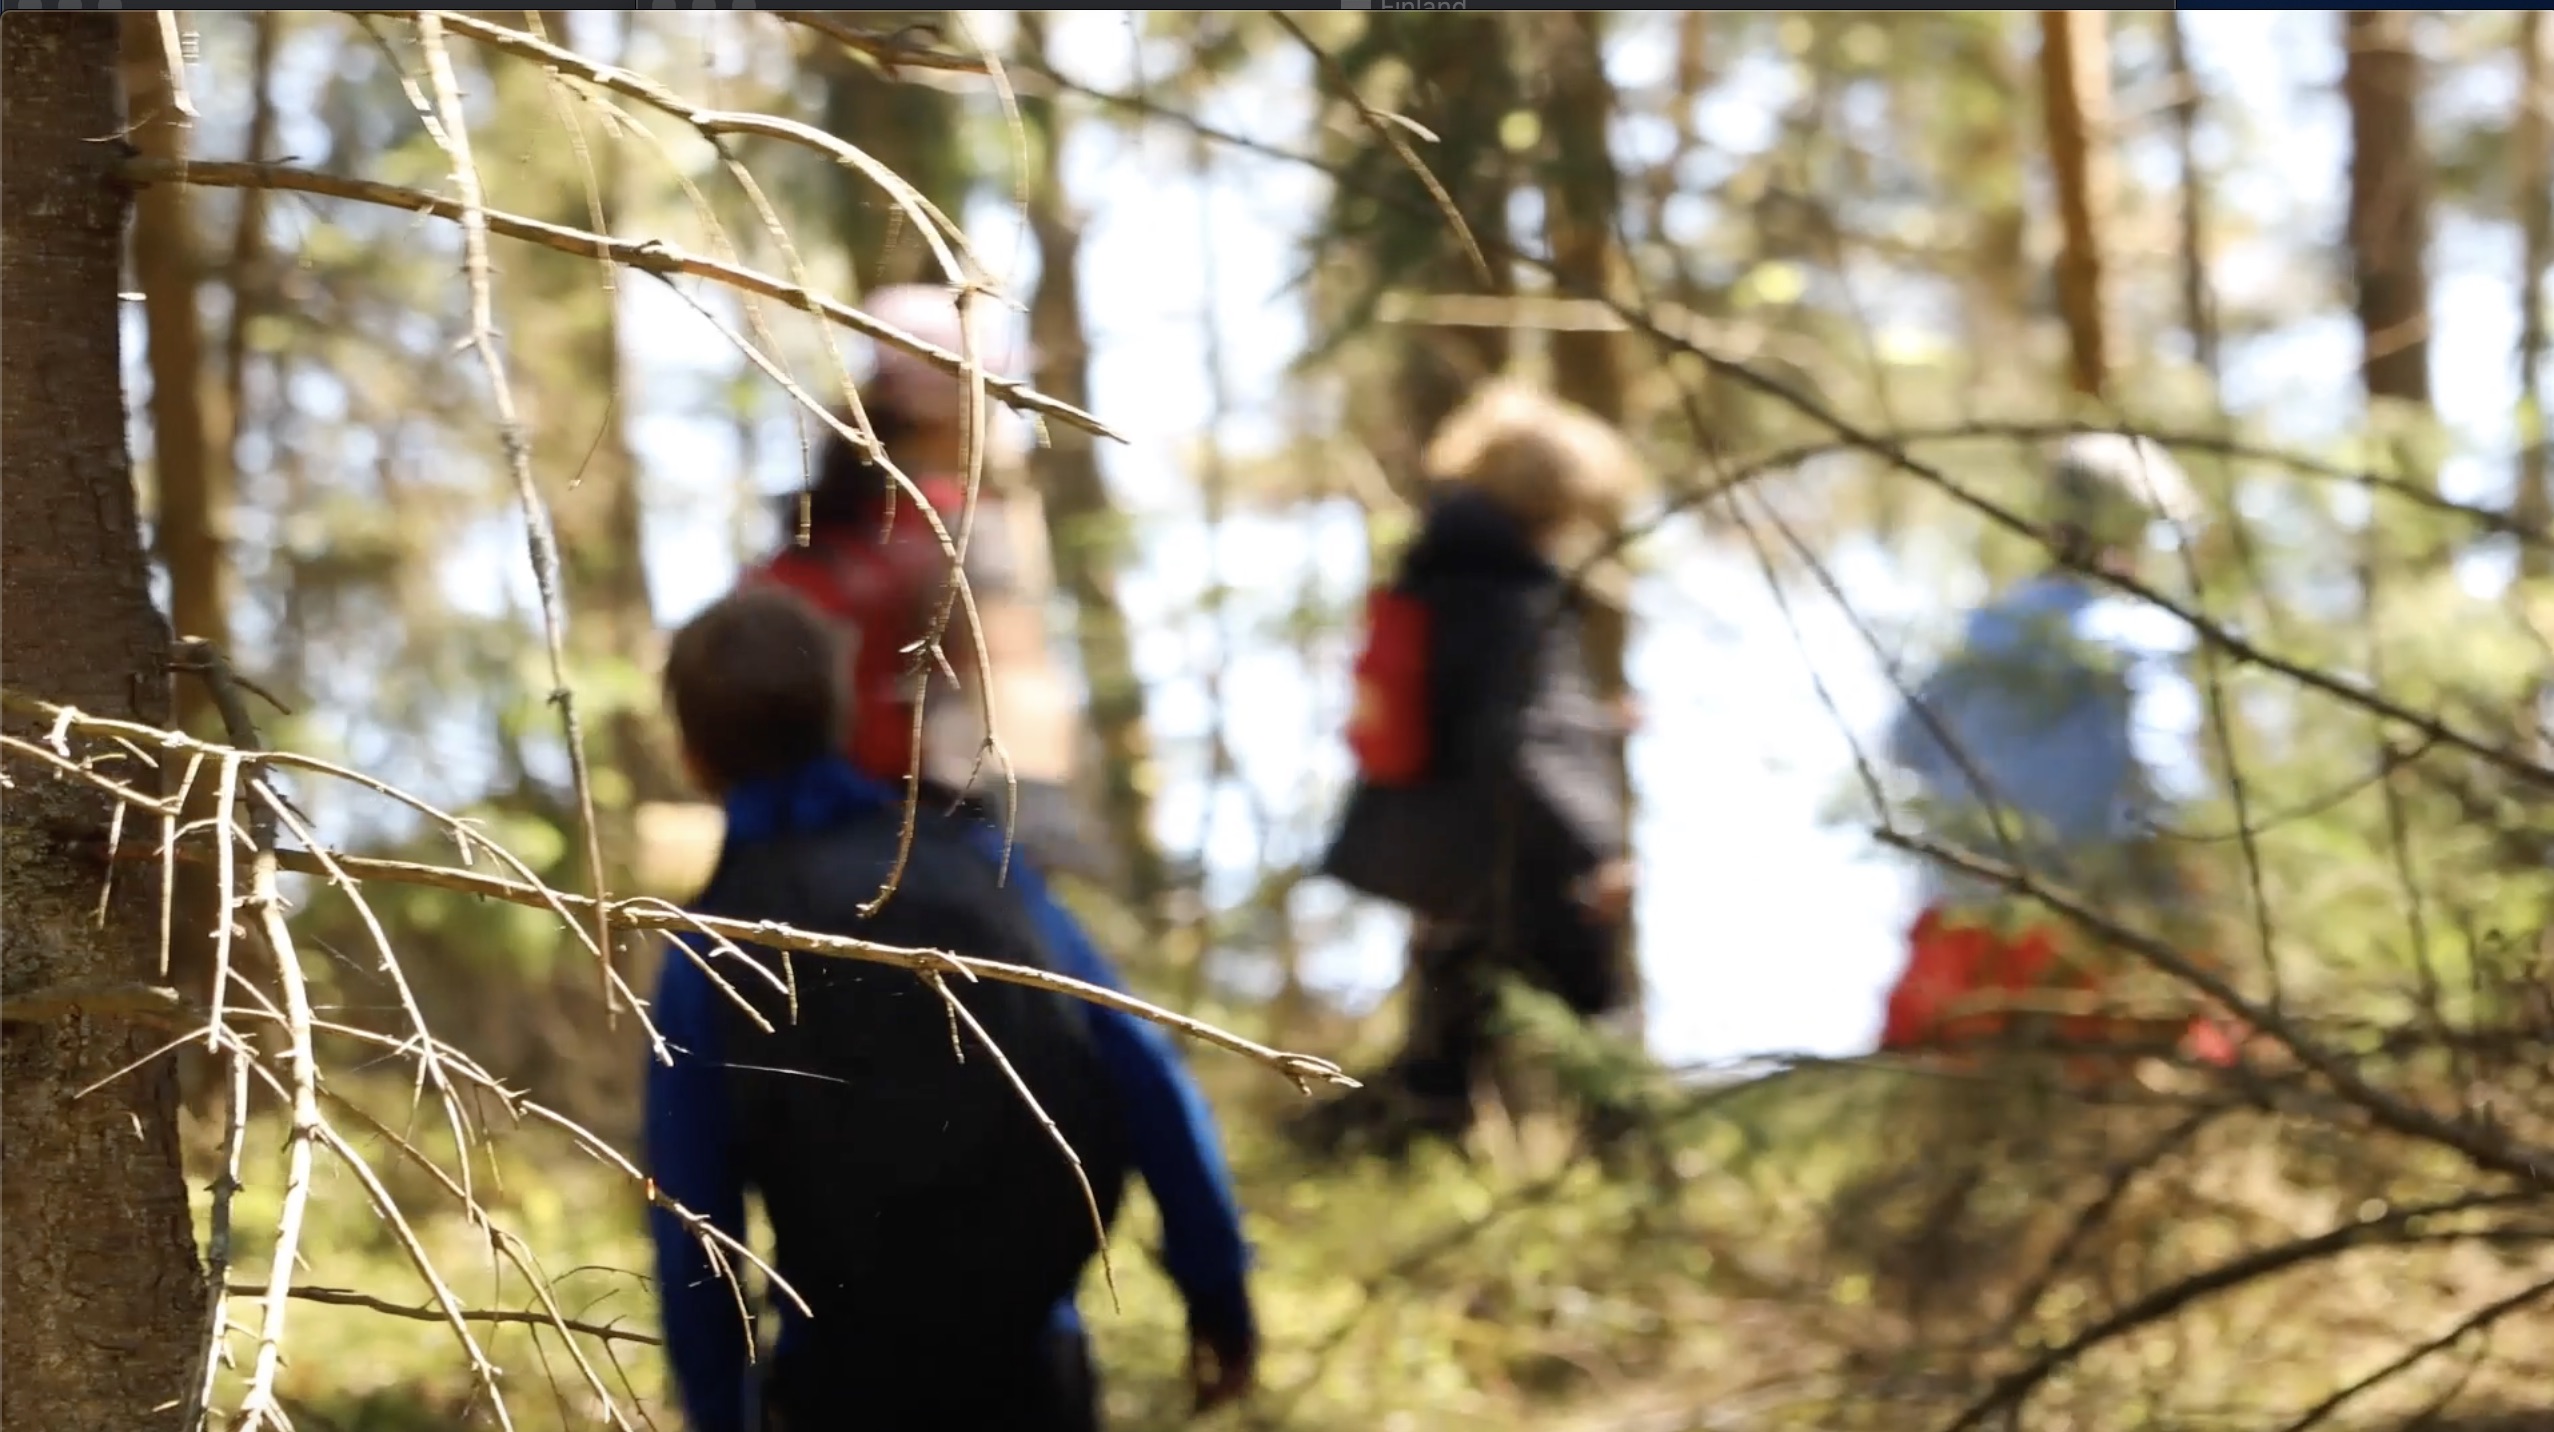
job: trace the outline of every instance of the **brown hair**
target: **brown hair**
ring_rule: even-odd
[[[829,752],[841,738],[845,717],[845,667],[839,634],[810,604],[787,588],[757,585],[726,596],[687,623],[672,639],[665,667],[664,690],[682,743],[701,779],[722,791],[740,783],[792,770]]]
[[[873,463],[863,450],[846,440],[829,425],[823,425],[816,436],[813,481],[806,494],[812,525],[833,526],[873,520],[881,509],[892,481],[884,468]],[[902,446],[916,425],[902,410],[883,403],[867,402],[865,407],[872,431],[882,447],[892,451]],[[794,490],[778,500],[783,532],[796,531],[801,494]],[[847,408],[835,408],[834,418],[857,429]]]
[[[1644,476],[1629,443],[1611,426],[1588,411],[1515,379],[1500,379],[1480,387],[1433,435],[1423,456],[1423,468],[1430,481],[1471,487],[1511,513],[1540,541],[1548,541],[1573,528],[1609,534],[1620,528]]]

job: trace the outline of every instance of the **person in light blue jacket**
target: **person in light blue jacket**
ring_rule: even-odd
[[[2152,836],[2160,797],[2133,740],[2134,655],[2102,630],[2096,615],[2106,590],[2080,567],[2128,572],[2157,517],[2187,513],[2191,488],[2172,457],[2149,440],[2092,432],[2064,442],[2049,475],[2050,523],[2074,560],[2022,581],[1971,614],[1955,650],[1915,691],[1888,731],[1887,754],[1913,779],[1915,823],[1943,843],[2094,899],[2177,912],[2190,900],[2180,869]],[[1923,908],[1908,938],[1907,965],[1890,996],[1881,1044],[1891,1050],[1977,1042],[2006,1034],[2010,1021],[1994,1000],[2052,987],[2096,993],[2102,983],[2079,936],[2045,912],[2018,905],[2001,889],[1930,863],[1922,874]],[[2098,1017],[2071,1017],[2059,1022],[2062,1036],[2092,1044],[2127,1032]],[[2203,1058],[2223,1053],[2222,1036],[2196,1022],[2192,1027]]]

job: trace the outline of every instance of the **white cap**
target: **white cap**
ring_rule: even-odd
[[[2198,520],[2205,512],[2192,483],[2169,452],[2151,439],[2115,432],[2089,432],[2070,435],[2060,446],[2051,470],[2051,517],[2078,528],[2090,539],[2107,546],[2141,545],[2150,525],[2160,517],[2182,525]]]
[[[962,330],[954,289],[937,285],[907,284],[885,287],[870,294],[859,307],[869,315],[951,353],[967,353],[965,330],[974,331],[974,359],[987,377],[1017,377],[1028,357],[1025,344],[1004,341],[1001,304],[989,294],[971,300],[967,323]],[[956,420],[965,397],[959,377],[902,348],[871,340],[869,376],[861,391],[864,403],[892,408],[919,421]]]

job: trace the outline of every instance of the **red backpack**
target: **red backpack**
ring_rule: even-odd
[[[1346,738],[1362,779],[1372,786],[1391,787],[1414,785],[1427,777],[1432,759],[1428,691],[1429,611],[1423,602],[1405,593],[1379,587],[1369,593],[1366,604],[1364,644],[1352,669],[1354,692]]]
[[[913,698],[909,645],[924,633],[932,599],[945,588],[948,561],[909,496],[900,498],[892,530],[881,543],[875,517],[816,534],[810,546],[787,545],[747,581],[774,582],[794,589],[846,629],[850,666],[847,753],[856,767],[879,779],[901,782],[910,763]],[[918,484],[952,527],[964,490],[950,481],[925,479]]]

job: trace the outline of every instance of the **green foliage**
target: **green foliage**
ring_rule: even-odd
[[[1305,1164],[1272,1134],[1294,1097],[1261,1071],[1196,1050],[1241,1173],[1270,1345],[1250,1428],[1938,1427],[2006,1371],[2218,1259],[2498,1178],[2284,1067],[2126,1181],[2120,1163],[2229,1091],[2156,1068],[2113,1107],[2067,1097],[2041,1069],[1990,1079],[1896,1065],[1803,1065],[1745,1081],[1677,1077],[1525,995],[1506,1001],[1519,1104],[1465,1149],[1340,1167]],[[1627,420],[1678,494],[1717,482],[1732,458],[1834,435],[1802,398],[1876,433],[2117,416],[2060,394],[2027,26],[2003,12],[1705,12],[1697,73],[1624,88],[1605,156],[1565,148],[1546,60],[1522,18],[1375,10],[1302,20],[1441,183],[1493,262],[1487,285],[1452,240],[1435,195],[1264,14],[1146,12],[1139,100],[1312,151],[1336,184],[1303,226],[1306,391],[1270,453],[1232,455],[1254,519],[1354,500],[1379,558],[1407,539],[1408,515],[1383,499],[1435,403],[1481,368],[1531,364],[1549,335],[1382,321],[1383,298],[1536,289],[1536,205],[1605,160],[1619,170],[1624,295],[1660,332],[1628,337]],[[2156,165],[2152,20],[2119,19],[2118,411],[2162,431],[2225,435],[2313,461],[2184,452],[2213,512],[2185,551],[2149,553],[2144,579],[2278,659],[2180,662],[2213,726],[2198,741],[2210,786],[2165,831],[2203,878],[2213,953],[2397,1106],[2544,1148],[2544,933],[2554,916],[2554,817],[2542,785],[2300,682],[2300,669],[2524,751],[2547,625],[2459,571],[2482,526],[2433,502],[2442,472],[2501,456],[2431,414],[2384,412],[2353,428],[2342,392],[2227,417],[2220,382],[2186,359],[2166,240],[2179,197]],[[521,543],[476,367],[455,357],[464,311],[450,226],[336,200],[275,200],[258,257],[207,226],[208,284],[248,295],[233,531],[243,665],[297,706],[266,733],[463,811],[547,880],[585,879],[535,624],[465,556]],[[2024,1426],[2270,1426],[2542,1268],[2541,1203],[2497,1240],[2369,1252],[2207,1297],[2050,1381]],[[509,1083],[627,1115],[636,1031],[601,1029],[590,956],[547,914],[387,881],[366,890],[429,1024]],[[761,376],[631,325],[637,280],[608,302],[589,256],[498,247],[502,312],[546,494],[579,502],[590,430],[679,422],[706,431],[769,411]],[[798,117],[877,154],[946,210],[1012,186],[1014,131],[990,88],[966,77],[911,84],[815,35],[755,21],[714,76],[690,68],[730,34],[639,18],[628,58],[695,100]],[[1796,536],[1703,513],[1717,556],[1758,543],[1786,582],[1872,547],[1936,601],[1874,640],[1915,675],[1967,596],[2044,566],[2049,554],[1877,455],[1844,449],[1755,479]],[[1141,990],[1214,992],[1200,1015],[1342,1057],[1387,1042],[1389,1020],[1260,1007],[1208,980],[1216,953],[1295,960],[1328,952],[1288,899],[1327,785],[1289,770],[1257,814],[1295,845],[1204,911],[1202,951],[1168,942],[1111,891],[1066,891]],[[472,1184],[588,1320],[652,1319],[636,1192],[563,1142],[514,1130]],[[400,90],[418,55],[396,23],[386,47],[335,21],[291,22],[285,128],[264,157],[444,193],[450,168]],[[359,1309],[297,1303],[285,1384],[300,1425],[416,1432],[490,1423],[445,1328]],[[607,821],[655,798],[636,736],[658,701],[634,514],[595,516],[571,551],[571,672]],[[2290,274],[2229,300],[2228,345],[2341,316],[2311,224],[2255,181],[2291,162],[2233,95],[2209,96],[2214,250]],[[737,143],[829,295],[924,272],[908,219],[830,160],[759,139]],[[696,182],[744,264],[791,269],[703,141],[656,117],[663,155],[571,102],[615,186],[616,231],[722,252],[673,176]],[[1118,1428],[1184,1424],[1183,1327],[1141,1198],[1118,1231],[1118,1290],[1086,1289]],[[2507,115],[2489,104],[2510,21],[2462,12],[2428,18],[2442,201],[2476,225],[2507,218]],[[584,178],[542,85],[471,87],[494,203],[584,226]],[[415,1306],[426,1289],[355,1183],[323,1157],[301,1280]],[[296,877],[297,924],[327,1018],[404,1034],[398,994],[345,894]],[[359,1139],[459,1294],[484,1307],[529,1301],[443,1186],[380,1139]],[[1248,660],[1289,652],[1334,679],[1358,619],[1353,593],[1307,579],[1301,597],[1231,622]],[[1952,483],[2036,517],[2039,441],[1980,434],[1906,443]],[[595,1423],[558,1347],[506,1327],[487,1334],[526,1429]],[[294,780],[328,838],[365,852],[450,863],[454,848],[407,815]],[[457,1156],[371,1045],[327,1039],[328,1079],[450,1167]],[[260,1110],[232,1281],[264,1279],[283,1132]],[[1105,568],[1141,569],[1164,533],[1138,518],[1057,534]],[[1618,64],[1682,38],[1680,14],[1611,12]],[[767,304],[774,358],[822,391],[814,329]],[[203,87],[205,157],[229,158],[248,86]],[[2376,1429],[2449,1392],[2447,1368],[2345,1413]],[[1313,130],[1292,137],[1249,122],[1273,85],[1315,98]],[[2472,1398],[2527,1396],[2524,1368],[2476,1358]],[[624,1348],[629,1385],[666,1422],[660,1358]],[[239,68],[239,30],[205,25],[223,75]],[[948,12],[884,12],[867,29],[931,19],[964,50]],[[2113,1184],[2124,1189],[2079,1247],[2062,1245]],[[735,530],[684,536],[723,554]]]

